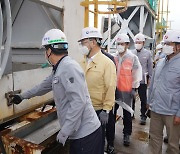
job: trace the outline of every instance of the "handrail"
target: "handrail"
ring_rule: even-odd
[[[98,14],[114,14],[121,13],[127,10],[127,1],[129,0],[120,1],[116,0],[106,1],[90,0],[84,0],[84,1],[80,3],[80,5],[85,7],[85,18],[84,27],[90,26],[89,25],[89,12],[94,13],[94,26],[97,27],[97,22]],[[111,11],[99,11],[98,6],[101,5],[105,5],[109,6],[112,5],[113,7],[113,8],[109,10]],[[94,11],[89,10],[89,5],[94,5]],[[117,9],[117,7],[119,7],[122,9]]]

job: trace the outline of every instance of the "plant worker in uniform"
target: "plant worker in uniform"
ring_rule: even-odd
[[[153,67],[153,63],[152,56],[150,51],[144,48],[145,42],[145,36],[141,33],[137,33],[139,34],[136,34],[134,39],[135,47],[135,49],[131,52],[138,56],[140,62],[142,67],[142,79],[138,88],[138,92],[140,99],[141,103],[141,107],[140,111],[141,111],[140,119],[140,123],[141,125],[145,125],[146,123],[146,119],[147,117],[145,113],[146,113],[147,109],[146,110],[147,96],[147,87],[150,81],[152,75]],[[135,111],[135,100],[134,98],[133,103],[134,103],[133,108]]]
[[[166,130],[168,138],[168,145],[166,153],[169,154],[179,154],[180,152],[179,148],[180,134],[180,31],[175,30],[171,30],[166,32],[163,39],[164,41],[164,45],[162,51],[166,56],[166,57],[159,60],[154,70],[149,89],[147,107],[151,109],[150,130],[149,129],[150,135],[150,139],[149,144],[150,150],[150,154],[162,154],[163,132],[164,126],[166,126]]]
[[[103,143],[103,149],[102,149],[104,152],[105,138],[105,129],[107,122],[108,124],[109,113],[114,105],[115,101],[116,78],[116,69],[115,65],[112,61],[111,59],[110,59],[101,52],[101,48],[100,48],[102,37],[101,33],[99,32],[97,28],[91,27],[87,27],[83,29],[82,28],[82,32],[80,40],[79,39],[80,45],[80,50],[84,56],[83,60],[81,61],[81,65],[85,73],[85,77],[87,82],[88,88],[92,102],[94,108],[101,122],[102,129],[103,131],[102,135]]]
[[[64,145],[67,139],[70,139],[70,154],[103,154],[102,149],[102,131],[100,122],[94,109],[90,98],[83,70],[79,64],[68,56],[68,43],[65,35],[61,30],[57,29],[52,29],[46,32],[42,40],[42,46],[44,46],[46,50],[45,55],[46,58],[53,67],[52,74],[43,81],[38,85],[31,89],[19,95],[14,95],[12,101],[13,104],[18,104],[24,99],[29,99],[36,96],[40,96],[45,94],[53,90],[54,100],[56,105],[57,113],[59,121],[61,128],[57,136],[57,140]]]
[[[154,62],[157,63],[159,59],[164,58],[166,56],[162,51],[163,45],[162,44],[158,44],[156,48],[157,51],[154,58]]]
[[[141,65],[137,56],[133,54],[129,49],[128,51],[129,43],[130,43],[129,36],[126,34],[123,33],[118,35],[116,40],[117,48],[117,54],[115,57],[116,64],[117,68],[117,89],[119,92],[119,99],[117,99],[121,102],[123,102],[130,107],[132,107],[132,101],[135,94],[135,88],[138,88],[142,79],[142,69]],[[130,144],[130,136],[132,132],[132,120],[131,113],[125,109],[123,107],[123,123],[124,127],[123,132],[124,135],[123,140],[125,146],[129,146]]]
[[[116,102],[114,106],[112,109],[109,113],[108,123],[106,125],[106,139],[107,143],[106,152],[108,154],[115,154],[114,142],[115,138],[115,128],[116,118],[115,114],[117,110],[116,111],[116,106],[118,106],[118,105]],[[111,60],[114,64],[115,65],[116,65],[115,61],[114,56],[107,52],[109,51],[105,50],[102,49],[101,52]],[[115,100],[119,98],[118,93],[117,87],[116,86],[115,95]]]

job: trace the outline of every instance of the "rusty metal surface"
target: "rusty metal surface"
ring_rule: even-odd
[[[57,120],[55,125],[55,121],[51,120],[53,119],[57,119],[56,110],[55,108],[51,108],[50,106],[47,106],[48,110],[46,108],[44,112],[41,112],[41,108],[38,109],[33,112],[23,116],[24,117],[19,118],[19,121],[15,124],[7,129],[6,129],[1,132],[2,136],[2,140],[7,154],[41,154],[43,150],[47,149],[46,148],[46,147],[40,144],[40,143],[54,135],[58,130],[51,131],[49,130],[53,127],[54,129],[57,125],[58,121]],[[31,137],[31,133],[36,135],[34,137],[38,139],[37,144],[36,142],[32,143],[34,139],[32,135]],[[51,128],[48,124],[46,127],[46,122],[53,125],[52,126]],[[42,138],[43,133],[41,132],[44,131],[45,136]],[[51,139],[50,141],[49,139],[49,143],[52,143]],[[47,129],[43,130],[43,127]],[[50,131],[50,133],[47,133],[47,131]],[[59,126],[55,128],[58,128],[59,130]],[[30,138],[27,137],[30,136]],[[42,128],[41,126],[42,123]],[[33,133],[36,132],[38,133]]]
[[[52,106],[48,105],[47,105],[45,110],[43,111],[41,111],[42,107],[41,107],[37,109],[35,109],[35,111],[22,116],[19,118],[19,121],[34,121],[39,118],[48,114],[56,111],[56,108],[52,108]]]
[[[40,152],[44,150],[42,149],[45,149],[45,147],[35,144],[26,141],[13,136],[11,136],[7,134],[8,135],[2,136],[5,147],[7,153],[10,154],[31,154],[42,153]]]
[[[6,154],[6,153],[2,139],[1,134],[0,132],[0,153],[5,154]]]
[[[24,121],[16,123],[9,127],[10,130],[13,131],[17,130],[22,127],[24,127],[24,126],[29,124],[31,122],[27,121]]]

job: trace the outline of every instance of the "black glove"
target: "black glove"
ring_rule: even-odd
[[[21,95],[13,95],[9,97],[12,97],[12,100],[9,102],[12,104],[18,104],[22,102],[23,98],[22,99]]]
[[[101,113],[99,115],[100,121],[102,125],[107,124],[108,123],[109,115],[107,112],[103,111],[101,111]]]

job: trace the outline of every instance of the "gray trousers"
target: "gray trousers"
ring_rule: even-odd
[[[180,131],[180,125],[175,125],[173,124],[174,118],[174,116],[171,116],[159,114],[156,113],[151,111],[150,129],[150,133],[149,150],[150,150],[149,154],[162,154],[163,135],[163,133],[164,126],[166,126],[168,137],[168,143],[167,154],[179,154],[180,150],[179,149]]]

